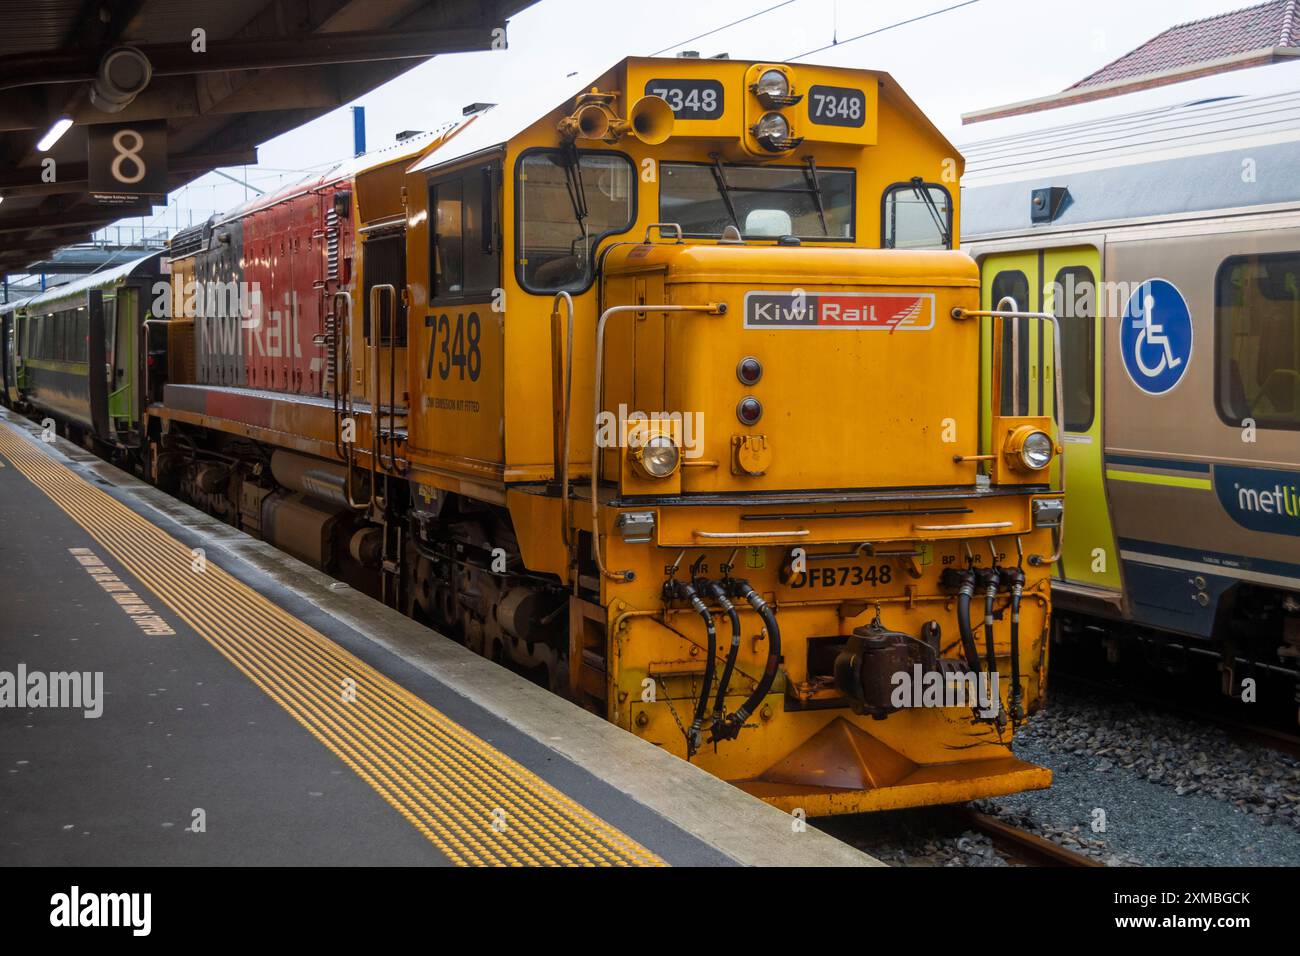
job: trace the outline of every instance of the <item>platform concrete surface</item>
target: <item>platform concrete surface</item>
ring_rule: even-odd
[[[44,442],[36,425],[0,409],[0,864],[609,865],[879,865],[877,861],[601,719],[327,576],[138,480],[65,441]]]

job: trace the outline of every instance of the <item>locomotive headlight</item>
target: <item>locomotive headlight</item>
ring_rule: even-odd
[[[1020,451],[1021,459],[1028,468],[1039,470],[1045,467],[1050,463],[1053,452],[1053,444],[1051,438],[1045,433],[1041,431],[1035,431],[1026,437]]]
[[[757,141],[766,149],[773,152],[783,152],[793,147],[790,136],[790,126],[788,120],[780,113],[774,111],[765,113],[750,130]]]
[[[1048,467],[1055,452],[1055,445],[1051,437],[1045,432],[1031,425],[1021,425],[1009,434],[1005,448],[1005,453],[1013,468],[1021,470],[1038,471]]]
[[[750,85],[750,90],[765,109],[793,105],[803,97],[792,94],[789,78],[781,69],[768,69],[762,73],[756,81]]]
[[[789,95],[790,88],[788,79],[781,70],[772,69],[764,72],[755,84],[753,92],[761,98],[784,97]]]
[[[673,474],[679,464],[680,454],[677,444],[668,435],[655,435],[650,437],[642,444],[632,450],[633,462],[649,477],[657,479],[666,478]]]

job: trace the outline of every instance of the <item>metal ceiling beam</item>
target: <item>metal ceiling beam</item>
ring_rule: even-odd
[[[492,26],[415,31],[366,31],[274,37],[243,37],[231,40],[211,40],[206,53],[195,53],[189,42],[135,46],[150,60],[154,76],[166,76],[430,57],[442,53],[488,50],[493,46]],[[0,57],[0,89],[14,89],[27,86],[89,82],[96,77],[101,57],[99,52],[67,51]]]
[[[119,219],[152,214],[152,205],[146,204],[111,206],[77,206],[60,213],[40,213],[32,215],[9,216],[0,219],[0,234],[52,229],[62,229],[72,226],[99,225]]]

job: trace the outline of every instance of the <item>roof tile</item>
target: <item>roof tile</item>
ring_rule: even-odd
[[[1300,0],[1271,0],[1258,5],[1171,27],[1144,44],[1069,87],[1077,89],[1138,77],[1259,50],[1267,50],[1277,47],[1300,47]]]

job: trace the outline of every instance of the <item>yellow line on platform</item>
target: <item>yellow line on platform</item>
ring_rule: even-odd
[[[376,791],[453,862],[464,865],[664,865],[662,860],[553,786],[210,561],[198,564],[191,549],[54,459],[1,421],[0,452],[166,605]]]

